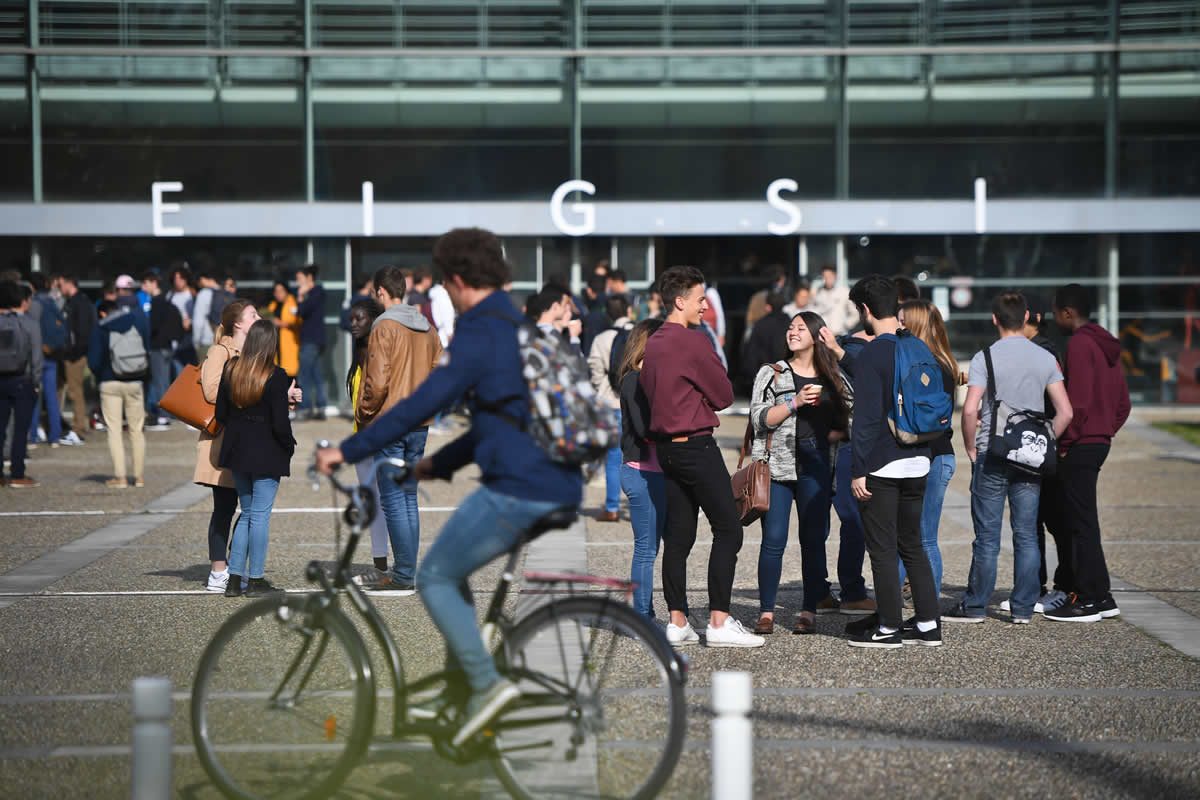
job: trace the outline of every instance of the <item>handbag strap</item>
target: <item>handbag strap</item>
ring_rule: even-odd
[[[754,435],[752,418],[747,423],[739,456],[739,460],[737,465],[737,469],[741,470],[747,449],[751,447]],[[773,388],[777,386],[779,375],[783,373],[783,368],[774,363],[768,364],[776,373],[772,383]],[[773,440],[774,429],[769,429],[767,434],[766,443],[767,460],[769,461],[771,444]]]

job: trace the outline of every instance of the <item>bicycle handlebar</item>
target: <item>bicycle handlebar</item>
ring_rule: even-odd
[[[399,485],[407,481],[412,471],[411,465],[403,459],[395,458],[388,458],[374,462],[364,477],[363,485],[373,485],[380,466],[389,465],[395,467],[398,472],[389,477]],[[326,476],[336,489],[354,500],[358,495],[359,484],[347,485],[338,480],[336,474],[339,464],[330,475]],[[317,491],[320,487],[320,475],[317,470],[315,460],[308,469],[308,477],[313,483],[313,490]],[[319,440],[314,451],[332,446],[328,440]]]

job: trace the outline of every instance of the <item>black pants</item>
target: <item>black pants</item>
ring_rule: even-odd
[[[911,588],[917,619],[923,622],[939,618],[938,600],[931,567],[921,541],[921,517],[925,490],[926,478],[884,478],[868,475],[865,485],[872,496],[860,504],[867,551],[871,563],[880,625],[892,628],[901,628],[903,611],[898,560],[903,562]]]
[[[1046,590],[1048,581],[1051,577],[1048,573],[1046,559],[1046,533],[1050,534],[1054,541],[1058,560],[1058,564],[1054,573],[1052,588],[1067,593],[1073,591],[1074,579],[1072,565],[1072,556],[1070,536],[1063,523],[1063,500],[1058,475],[1043,477],[1039,505],[1037,534],[1041,560],[1039,571],[1039,578],[1043,594]]]
[[[1111,589],[1107,566],[1102,547],[1097,504],[1097,487],[1099,472],[1110,450],[1110,445],[1097,443],[1075,444],[1058,462],[1057,474],[1061,504],[1061,526],[1069,543],[1071,558],[1070,588],[1064,591],[1074,591],[1082,602],[1095,602],[1106,598]]]
[[[209,561],[227,561],[228,553],[231,524],[238,507],[238,495],[236,489],[227,487],[213,486],[213,511],[211,515],[208,533],[209,553]]]
[[[698,511],[702,508],[712,528],[713,542],[708,568],[709,611],[729,612],[736,559],[743,540],[743,532],[730,485],[730,477],[719,449],[711,434],[679,442],[662,441],[657,444],[657,453],[665,477],[667,500],[667,516],[664,535],[663,570],[664,597],[669,611],[688,612],[686,589],[686,561],[696,540]]]
[[[4,451],[5,436],[10,415],[14,417],[14,428],[10,454],[11,462],[10,477],[14,479],[25,478],[25,462],[29,432],[35,402],[34,384],[29,378],[22,376],[0,377],[0,453]]]

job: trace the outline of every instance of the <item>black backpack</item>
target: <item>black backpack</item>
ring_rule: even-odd
[[[222,313],[226,307],[234,298],[233,293],[223,289],[213,289],[211,305],[207,316],[207,320],[214,330],[220,326]]]
[[[988,397],[985,401],[991,403],[991,423],[988,444],[988,453],[994,458],[1022,472],[1038,476],[1053,476],[1056,470],[1057,446],[1053,428],[1052,415],[1023,409],[1013,409],[998,398],[994,370],[989,347],[984,347]],[[1004,416],[1003,431],[998,431],[1000,416]]]

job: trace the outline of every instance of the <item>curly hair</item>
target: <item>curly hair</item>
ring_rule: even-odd
[[[466,286],[476,288],[501,288],[511,281],[512,270],[505,258],[498,238],[490,231],[479,228],[456,228],[444,234],[435,242],[433,250],[433,265],[447,279],[456,274]]]

